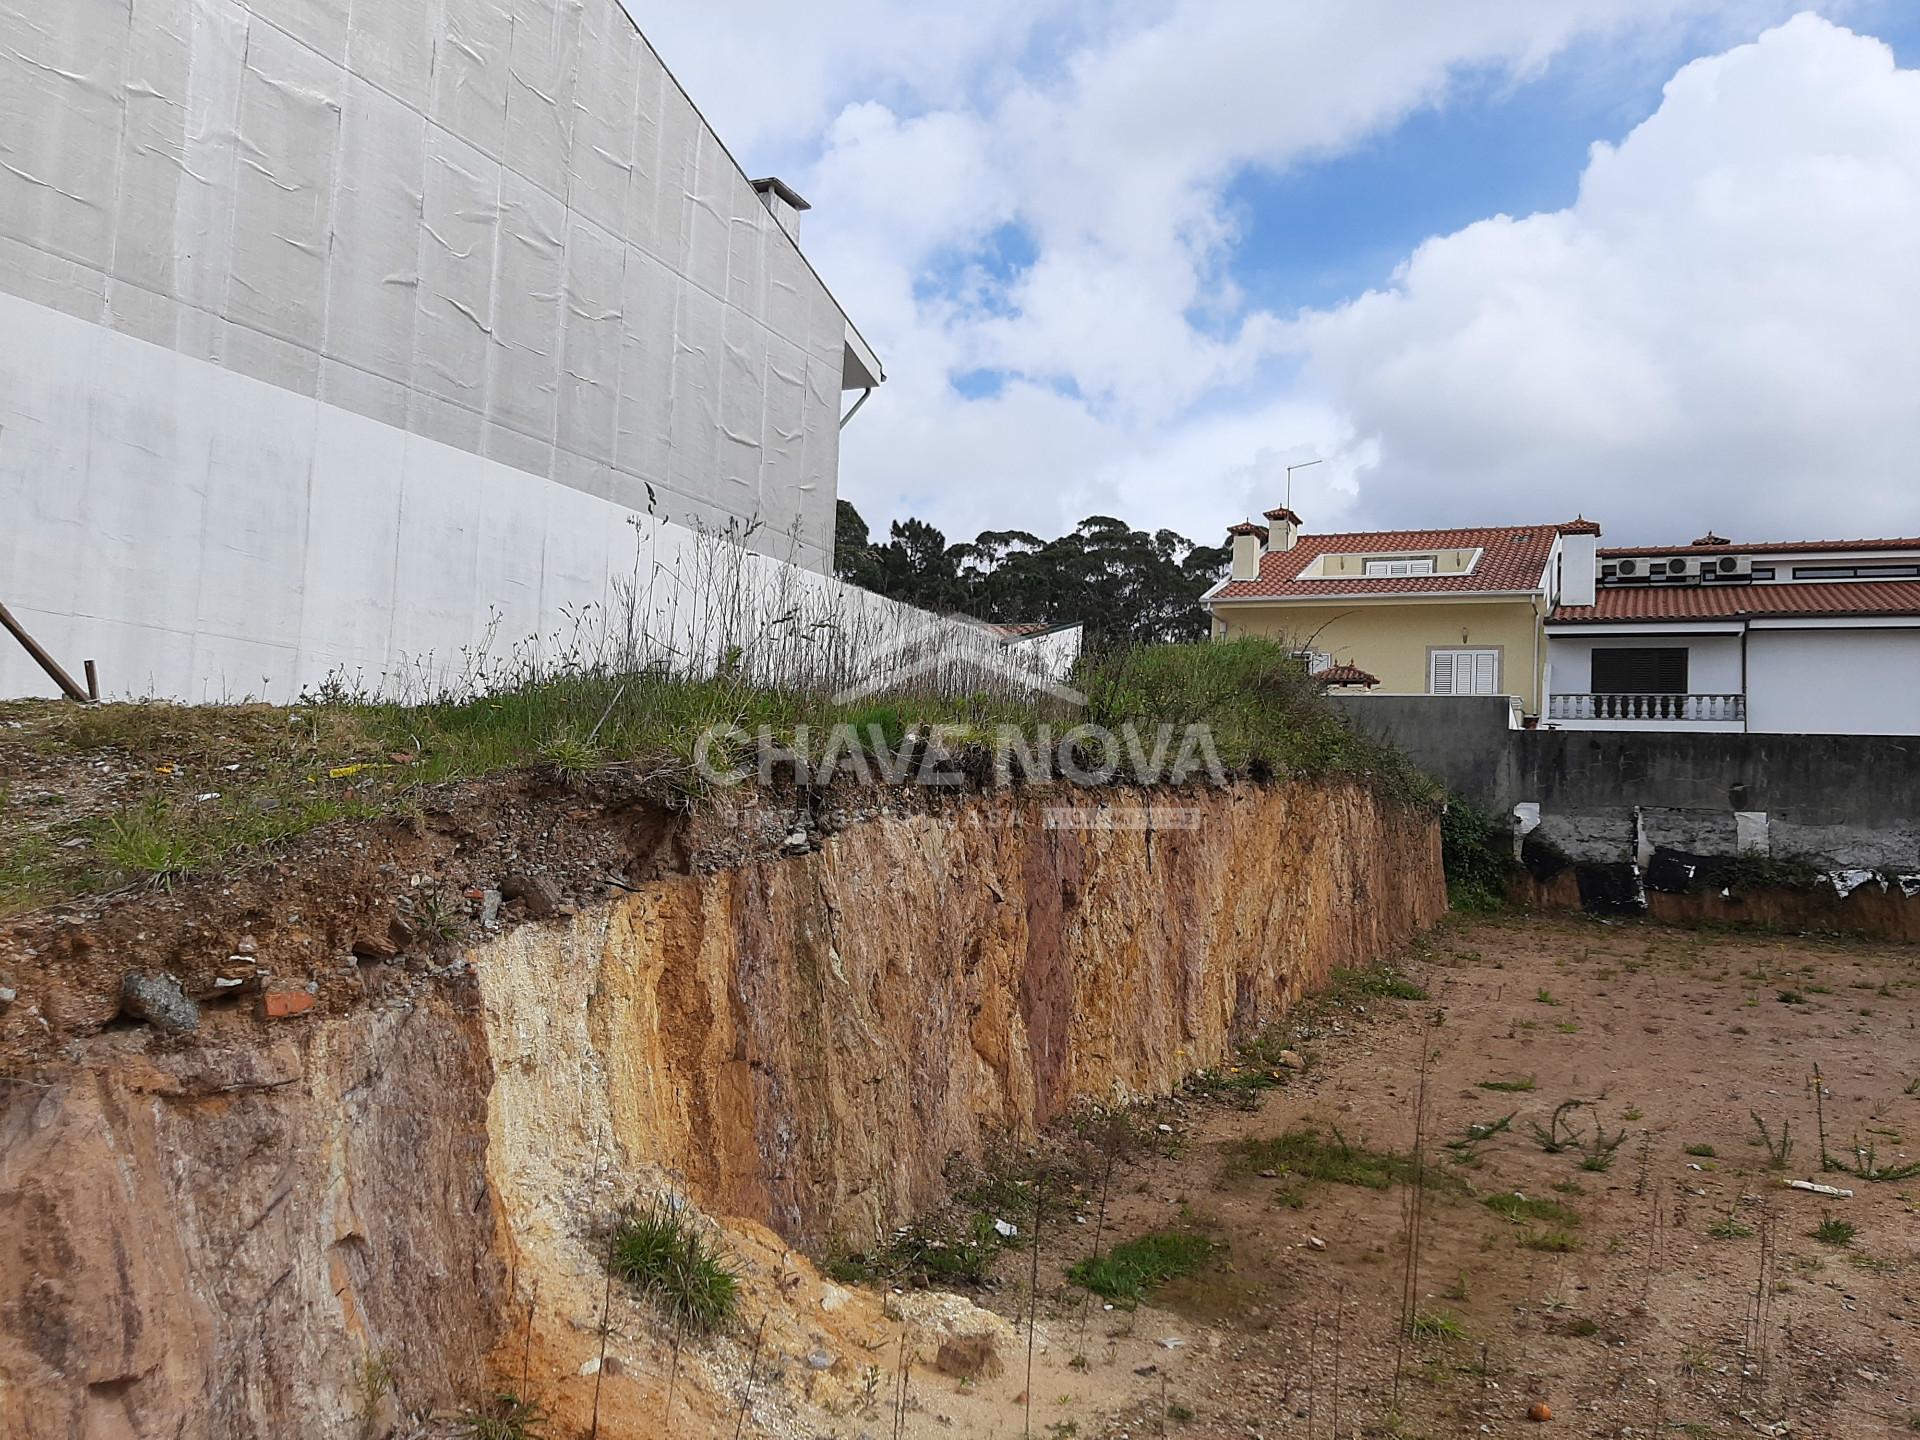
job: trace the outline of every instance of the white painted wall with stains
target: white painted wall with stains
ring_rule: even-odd
[[[375,5],[332,0],[0,0],[0,565],[0,596],[64,659],[93,653],[109,689],[192,696],[282,693],[324,660],[354,659],[381,669],[460,648],[497,607],[538,635],[570,604],[602,593],[609,556],[636,535],[734,528],[750,547],[819,573],[830,569],[842,391],[879,381],[879,363],[615,0],[437,0]],[[0,654],[0,694],[43,689],[23,654]]]

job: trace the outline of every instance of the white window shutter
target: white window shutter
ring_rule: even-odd
[[[1437,695],[1446,695],[1454,693],[1454,653],[1449,651],[1433,651],[1431,657],[1430,693]]]
[[[1474,669],[1473,693],[1487,695],[1495,694],[1498,688],[1497,653],[1490,651],[1480,651],[1472,656]]]

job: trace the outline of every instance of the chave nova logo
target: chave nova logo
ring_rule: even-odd
[[[989,726],[923,723],[902,728],[897,711],[892,720],[796,726],[789,733],[731,725],[710,727],[695,742],[695,765],[707,782],[724,787],[755,780],[767,787],[784,780],[823,788],[841,778],[865,784],[1003,788],[1015,783],[1102,786],[1123,779],[1144,785],[1183,784],[1200,775],[1221,786],[1228,780],[1210,729],[1205,723],[1107,726],[1085,722],[1039,720]],[[1077,643],[1042,649],[1046,634],[1009,643],[992,628],[960,617],[922,626],[875,652],[860,679],[831,697],[839,707],[896,695],[908,706],[915,694],[949,696],[982,694],[1084,712],[1088,697],[1064,683],[1078,652]],[[1052,822],[1061,828],[1113,828],[1111,816],[1062,810]],[[1177,828],[1169,817],[1158,828]]]

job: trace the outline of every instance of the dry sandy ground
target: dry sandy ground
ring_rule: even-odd
[[[1031,1391],[1034,1437],[1444,1437],[1480,1435],[1876,1437],[1920,1432],[1920,1176],[1878,1181],[1821,1169],[1812,1075],[1820,1067],[1828,1152],[1852,1165],[1857,1141],[1883,1170],[1920,1159],[1920,950],[1518,916],[1449,926],[1406,959],[1427,1000],[1374,999],[1306,1021],[1296,1042],[1311,1062],[1303,1079],[1264,1094],[1256,1110],[1189,1106],[1176,1122],[1173,1152],[1119,1168],[1106,1221],[1109,1240],[1185,1222],[1224,1245],[1220,1259],[1131,1313],[1088,1304],[1062,1274],[1092,1243],[1086,1224],[1063,1226],[1041,1245],[1041,1351]],[[1427,1334],[1398,1344],[1412,1190],[1230,1173],[1235,1145],[1309,1125],[1352,1146],[1407,1152],[1414,1144],[1423,1050],[1428,1058],[1424,1128],[1435,1171],[1422,1205],[1416,1308]],[[929,1371],[914,1371],[903,1435],[1019,1436],[1028,1431],[1025,1356],[1015,1353],[1002,1377],[963,1385]],[[1589,1102],[1569,1117],[1581,1134],[1626,1132],[1607,1168],[1584,1168],[1580,1149],[1549,1153],[1529,1133],[1567,1099]],[[1568,1206],[1571,1219],[1513,1222],[1483,1202],[1509,1193]],[[991,1304],[1014,1317],[1025,1309],[1026,1255],[1010,1256]],[[826,1433],[892,1437],[894,1418],[885,1399]],[[1790,1160],[1774,1168],[1750,1112],[1793,1131]],[[1513,1111],[1511,1124],[1461,1157],[1445,1143]],[[1850,1244],[1824,1243],[1811,1233],[1828,1216],[1855,1227]],[[1851,1188],[1853,1197],[1828,1199],[1787,1187],[1796,1178]],[[1491,1091],[1482,1083],[1529,1081],[1531,1090]],[[1553,1412],[1544,1425],[1527,1418],[1536,1402]]]

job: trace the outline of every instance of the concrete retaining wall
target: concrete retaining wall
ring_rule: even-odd
[[[1862,931],[1895,939],[1920,934],[1920,740],[1896,736],[1651,733],[1510,729],[1504,699],[1483,697],[1346,696],[1334,701],[1354,724],[1395,743],[1457,795],[1512,819],[1532,875],[1521,898],[1535,904],[1576,903],[1591,910],[1702,918],[1702,905],[1717,918]],[[1756,891],[1785,880],[1798,899],[1756,907]]]

